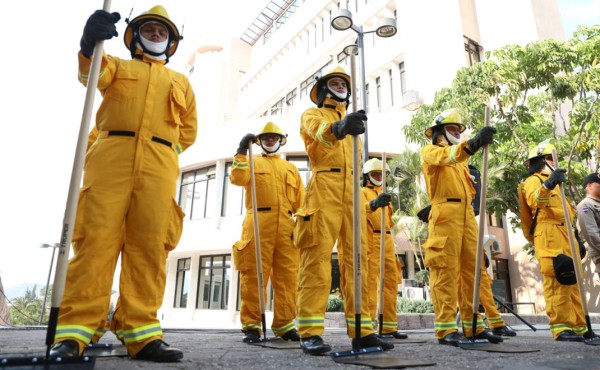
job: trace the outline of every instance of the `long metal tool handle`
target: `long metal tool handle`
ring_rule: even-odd
[[[573,258],[574,267],[580,299],[588,330],[591,332],[592,330],[591,322],[587,305],[587,301],[583,284],[583,275],[581,259],[578,248],[577,249],[572,227],[572,222],[563,186],[558,185],[565,219],[565,225],[569,240],[570,247]],[[553,148],[552,153],[554,163],[558,168],[558,159],[556,151]]]
[[[50,313],[46,338],[47,351],[45,357],[49,357],[50,346],[53,344],[57,325],[60,305],[63,297],[66,279],[70,245],[72,241],[73,232],[77,209],[79,192],[83,170],[90,124],[94,106],[94,99],[99,77],[103,51],[103,41],[98,41],[95,46],[87,84],[86,96],[83,111],[72,170],[71,177],[61,233],[60,243],[52,292]],[[111,6],[111,0],[104,0],[102,9],[108,12]]]
[[[480,210],[479,211],[480,219],[478,231],[477,248],[476,252],[474,288],[472,304],[473,304],[472,331],[472,338],[474,342],[476,334],[478,311],[479,311],[480,293],[481,269],[483,255],[483,251],[485,228],[485,216],[486,206],[487,184],[488,162],[488,145],[483,145],[483,161],[481,175]],[[486,105],[485,110],[485,125],[486,127],[490,126],[490,109],[489,105]]]
[[[360,350],[359,343],[361,336],[362,285],[361,270],[361,199],[359,171],[360,167],[359,138],[356,134],[353,138],[353,145],[352,149],[353,159],[353,229],[353,267],[354,289],[355,330],[355,345],[353,349],[358,352]],[[357,105],[355,92],[356,80],[356,62],[354,53],[351,58],[352,94],[352,105],[355,112]]]
[[[507,310],[517,318],[520,320],[530,328],[534,331],[538,330],[529,323],[522,317],[519,315],[518,314],[499,299],[495,296],[493,296],[493,299],[500,305]]]
[[[385,205],[381,208],[380,231],[380,268],[379,277],[380,275],[379,284],[379,334],[382,335],[384,314],[384,291],[385,269],[385,241],[387,232],[386,227],[386,213],[387,209]],[[382,194],[386,192],[386,153],[382,152],[382,187],[381,192]]]
[[[261,242],[260,237],[258,216],[256,194],[256,189],[254,167],[253,151],[252,148],[253,143],[249,142],[249,151],[248,155],[250,171],[251,199],[253,216],[254,232],[255,250],[256,266],[258,291],[259,305],[261,315],[262,329],[264,338],[266,342],[266,323],[265,310],[264,295],[263,274],[262,265]]]

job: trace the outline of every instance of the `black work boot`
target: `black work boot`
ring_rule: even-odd
[[[50,350],[49,355],[51,357],[75,357],[79,356],[79,345],[77,341],[73,340],[65,340],[55,344]]]
[[[300,341],[300,338],[298,333],[296,329],[291,329],[283,335],[282,334],[281,338],[287,341]]]
[[[444,345],[448,345],[458,347],[461,340],[465,340],[466,339],[457,332],[454,332],[447,335],[443,338],[442,339],[438,339],[438,343]]]
[[[590,330],[588,330],[588,331],[584,333],[583,338],[586,340],[592,340],[590,339],[600,340],[600,336],[596,335],[594,331]]]
[[[355,338],[352,339],[352,347],[354,348],[358,347],[360,349],[371,347],[380,347],[384,350],[389,350],[394,348],[394,344],[384,341],[378,338],[378,336],[374,334],[371,334],[366,336],[359,339]]]
[[[323,341],[323,339],[319,336],[313,336],[309,337],[300,339],[300,344],[302,348],[304,353],[311,355],[320,355],[325,353],[331,351],[331,346]]]
[[[486,329],[484,331],[480,333],[475,336],[475,339],[485,339],[489,341],[491,343],[497,344],[503,342],[503,338],[501,336],[495,335],[490,332]]]
[[[581,342],[585,339],[583,337],[578,335],[574,332],[571,330],[566,330],[559,333],[556,339],[558,341],[580,342]]]
[[[258,330],[248,330],[245,332],[245,336],[243,338],[243,343],[256,343],[261,341],[260,336],[260,334]]]
[[[407,334],[396,331],[394,332],[388,333],[384,333],[380,335],[378,335],[378,337],[384,340],[389,339],[407,339],[408,337],[408,335]]]
[[[503,326],[501,327],[493,328],[492,331],[493,334],[499,336],[508,336],[512,337],[517,335],[517,333],[513,330],[507,327],[507,326]]]
[[[133,358],[137,360],[143,360],[157,362],[176,362],[183,358],[183,352],[176,348],[171,347],[163,341],[159,339],[150,342],[143,347]]]

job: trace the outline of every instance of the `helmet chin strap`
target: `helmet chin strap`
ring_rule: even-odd
[[[555,168],[552,167],[548,162],[544,160],[545,166],[549,168],[550,172],[554,172]]]

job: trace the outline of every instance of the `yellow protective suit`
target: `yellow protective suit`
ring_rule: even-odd
[[[293,234],[295,223],[293,215],[300,207],[304,199],[305,189],[296,166],[277,155],[264,155],[254,158],[254,166],[258,220],[261,243],[261,258],[263,274],[263,297],[267,298],[266,289],[270,275],[274,293],[273,322],[271,327],[276,336],[280,336],[295,328],[297,280],[299,261],[299,251],[293,244]],[[233,257],[235,266],[240,272],[240,288],[241,300],[240,317],[243,331],[254,330],[261,332],[261,315],[259,303],[254,234],[254,223],[252,206],[249,165],[247,155],[235,154],[230,179],[232,184],[245,187],[247,213],[243,223],[241,239],[233,245]]]
[[[297,212],[297,225],[294,234],[296,246],[300,248],[301,261],[299,275],[298,306],[298,328],[301,339],[323,334],[325,312],[331,287],[331,257],[333,247],[337,240],[341,287],[347,324],[348,334],[353,339],[355,330],[355,318],[353,284],[353,194],[352,155],[353,137],[349,135],[338,141],[331,131],[332,124],[344,118],[346,113],[346,105],[339,105],[327,97],[322,108],[310,108],[302,114],[300,133],[310,160],[312,176],[307,187],[306,198],[302,209]],[[361,324],[361,338],[374,333],[368,309],[368,287],[366,278],[362,278]],[[366,229],[366,215],[361,204],[361,273],[364,277],[368,276],[366,260],[367,234]],[[359,138],[359,152],[362,152]]]
[[[481,273],[480,288],[480,303],[484,308],[486,317],[487,317],[490,328],[496,328],[506,326],[505,322],[504,322],[493,298],[493,293],[491,288],[492,284],[492,278],[488,273],[486,268],[482,267]]]
[[[539,208],[534,235],[535,254],[540,264],[540,272],[544,278],[543,286],[546,305],[546,312],[549,317],[549,326],[555,340],[562,331],[571,330],[580,335],[586,333],[587,329],[577,285],[562,285],[557,281],[553,265],[553,258],[561,254],[572,257],[567,231],[564,224],[565,220],[560,194],[560,190],[558,186],[551,190],[545,188],[542,184],[549,176],[549,172],[542,170],[528,177],[525,181],[522,188],[525,193],[527,203],[532,211],[534,217],[535,210]],[[573,207],[567,202],[571,219],[573,219],[574,211]]]
[[[393,211],[390,206],[385,207],[386,214],[385,221],[385,227],[381,228],[381,219],[382,207],[372,211],[368,203],[375,199],[381,192],[382,188],[369,183],[361,189],[367,217],[368,255],[368,309],[372,320],[375,321],[377,313],[377,307],[379,302],[380,260],[380,246],[382,233],[385,233],[384,266],[383,305],[380,314],[383,313],[383,321],[378,324],[382,327],[382,334],[394,333],[398,330],[397,309],[397,298],[398,286],[401,282],[401,275],[399,271],[395,251],[395,247],[391,233],[393,224],[392,217]]]
[[[431,211],[429,215],[429,235],[424,245],[425,251],[425,264],[430,270],[430,279],[431,293],[435,314],[434,325],[437,339],[441,339],[453,332],[457,332],[456,315],[457,302],[463,322],[463,334],[472,337],[472,324],[473,310],[472,303],[478,226],[471,203],[476,192],[466,162],[470,156],[466,141],[456,145],[428,144],[421,150],[422,168],[431,205]],[[476,334],[481,333],[485,328],[481,318],[478,314]]]
[[[124,60],[103,54],[98,87],[104,98],[96,116],[98,135],[87,151],[73,239],[75,253],[68,266],[66,285],[54,341],[73,339],[79,342],[81,350],[87,345],[104,318],[111,292],[113,276],[117,259],[121,255],[120,297],[123,322],[123,338],[130,354],[134,355],[150,341],[162,338],[162,331],[156,314],[162,303],[166,276],[165,261],[168,251],[176,248],[182,229],[183,212],[174,200],[179,169],[178,154],[194,143],[197,129],[196,103],[190,83],[186,77],[165,67],[164,62],[147,59]],[[91,61],[79,54],[79,79],[86,85]]]

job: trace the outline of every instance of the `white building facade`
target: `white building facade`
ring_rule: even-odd
[[[339,8],[351,10],[355,24],[363,26],[364,38],[366,104],[358,100],[358,107],[366,106],[368,114],[368,149],[371,156],[398,154],[409,148],[400,129],[410,123],[412,113],[422,103],[430,103],[436,91],[450,84],[459,68],[475,63],[484,57],[484,52],[512,43],[522,44],[548,38],[563,39],[563,32],[556,0],[507,0],[502,2],[485,0],[272,0],[242,36],[224,45],[200,45],[188,66],[198,103],[199,130],[197,143],[179,157],[182,166],[178,201],[186,214],[182,238],[177,248],[170,253],[167,262],[167,288],[159,315],[164,327],[201,328],[240,328],[238,272],[232,262],[231,247],[238,240],[245,211],[243,190],[229,183],[229,173],[233,156],[241,138],[248,132],[255,132],[268,121],[277,122],[288,134],[288,144],[282,148],[282,155],[297,165],[306,183],[310,175],[308,160],[299,134],[300,116],[305,109],[313,105],[308,94],[318,74],[340,63],[350,73],[349,57],[343,52],[345,46],[355,43],[357,35],[353,30],[339,31],[331,27],[331,15]],[[505,262],[496,265],[505,281],[509,300],[537,300],[537,297],[524,297],[512,286],[521,285],[516,267],[505,219],[490,219],[490,230],[499,241],[494,257]],[[392,38],[381,38],[372,33],[384,17],[396,18],[398,32]],[[410,278],[414,275],[414,258],[410,251],[399,250],[406,262],[405,277]],[[513,245],[521,242],[510,236]]]

